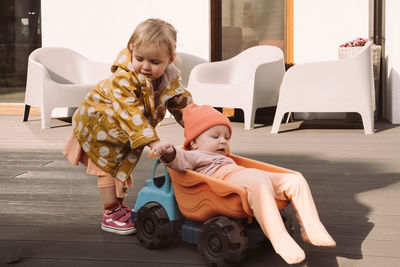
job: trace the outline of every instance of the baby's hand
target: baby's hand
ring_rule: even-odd
[[[161,141],[157,143],[152,147],[152,149],[153,153],[157,154],[158,157],[165,162],[168,163],[174,160],[176,153],[174,146],[172,144],[165,142]]]

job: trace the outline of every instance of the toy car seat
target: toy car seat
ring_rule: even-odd
[[[205,221],[216,216],[223,215],[234,218],[240,218],[253,217],[253,213],[249,206],[247,198],[247,191],[244,187],[226,182],[226,181],[208,176],[192,171],[181,172],[168,168],[171,178],[174,190],[175,196],[179,209],[184,216],[189,219],[199,221]],[[227,155],[232,158],[238,165],[249,168],[254,168],[270,172],[289,173],[295,173],[294,171],[254,160],[231,154]],[[289,203],[286,201],[276,200],[279,209],[284,209]]]

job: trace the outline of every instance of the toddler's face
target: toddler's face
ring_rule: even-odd
[[[224,125],[217,125],[210,128],[204,132],[192,141],[191,144],[192,149],[196,150],[200,150],[212,152],[221,154],[226,155],[230,152],[229,144],[230,134],[228,127]]]
[[[173,62],[173,58],[168,54],[168,50],[166,45],[162,44],[161,47],[158,47],[154,44],[143,44],[137,48],[133,50],[132,59],[133,66],[135,71],[139,74],[144,75],[149,78],[153,81],[161,77],[165,70],[168,65]]]

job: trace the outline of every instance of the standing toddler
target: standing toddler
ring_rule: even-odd
[[[73,133],[63,152],[70,162],[76,165],[80,162],[87,166],[87,174],[98,175],[98,186],[104,209],[101,228],[106,231],[124,235],[133,234],[136,230],[131,219],[131,209],[122,203],[127,194],[127,189],[133,186],[131,174],[139,160],[145,146],[153,147],[160,141],[155,130],[156,125],[164,119],[167,109],[183,127],[182,116],[182,111],[188,104],[192,102],[190,93],[182,87],[179,81],[181,72],[172,64],[176,55],[176,31],[172,25],[160,19],[149,19],[137,25],[126,47],[120,52],[111,69],[113,74],[106,79],[101,81],[91,90],[75,113],[72,119]]]

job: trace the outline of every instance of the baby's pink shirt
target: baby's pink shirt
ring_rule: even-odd
[[[224,155],[217,153],[205,151],[197,150],[191,150],[187,151],[180,148],[174,146],[176,153],[175,159],[169,163],[164,162],[161,160],[165,165],[173,169],[181,171],[192,170],[201,173],[205,175],[212,175],[217,169],[219,167],[226,164],[236,164],[232,159]]]

